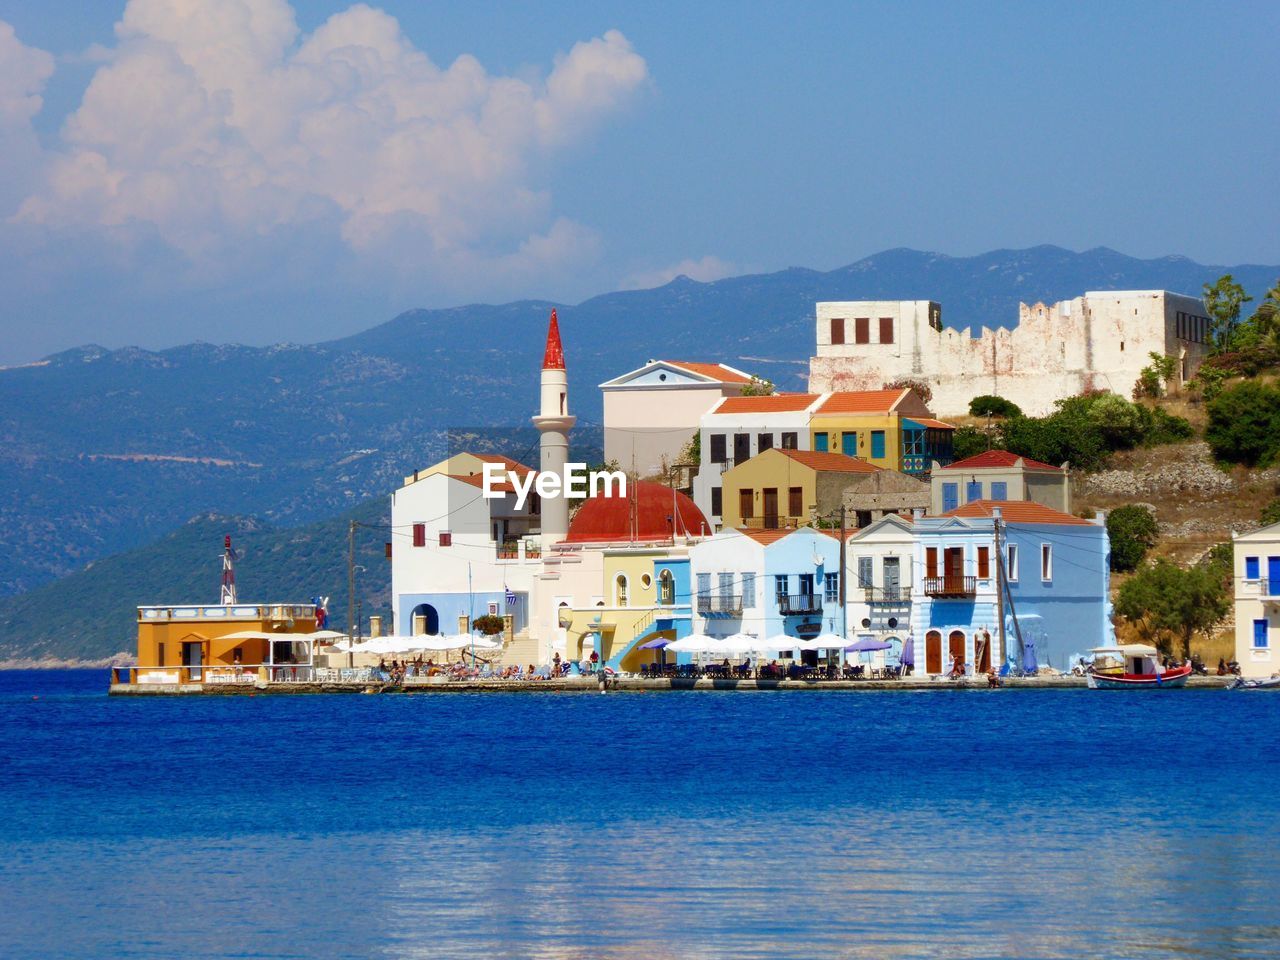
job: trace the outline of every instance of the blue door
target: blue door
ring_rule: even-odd
[[[845,456],[852,457],[857,457],[857,432],[844,432],[841,436],[841,451]]]
[[[828,435],[824,432],[814,434],[814,450],[818,452],[828,452]]]
[[[885,431],[872,431],[871,436],[871,455],[872,459],[883,459],[885,456]]]
[[[1007,490],[1007,482],[999,481],[993,481],[991,484],[991,495],[990,499],[994,501],[1005,501],[1008,499]]]
[[[1253,644],[1254,648],[1266,648],[1268,645],[1268,639],[1267,635],[1268,621],[1265,619],[1255,619],[1253,622]]]
[[[1280,595],[1280,556],[1270,556],[1268,559],[1268,577],[1269,583],[1264,595],[1269,596],[1275,596]]]
[[[966,486],[966,503],[971,503],[982,499],[982,485],[981,481],[969,481]]]
[[[943,512],[948,512],[958,507],[958,484],[954,482],[950,482],[942,484],[942,508]]]

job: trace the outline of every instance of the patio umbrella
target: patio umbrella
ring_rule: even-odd
[[[639,649],[658,649],[666,647],[674,641],[667,638],[659,637],[640,645]]]
[[[666,649],[673,652],[684,653],[700,653],[715,649],[714,645],[716,641],[707,635],[699,634],[692,634],[667,644]]]
[[[864,637],[842,648],[848,652],[871,652],[891,649],[893,645],[890,642],[878,641],[868,637]]]
[[[902,667],[914,667],[914,637],[908,637],[904,642],[899,658],[899,662]]]
[[[798,641],[795,645],[797,649],[805,651],[832,650],[845,649],[846,639],[831,633],[825,633],[810,639]]]
[[[347,634],[336,631],[325,629],[314,631],[304,636],[315,641],[338,640],[347,640]]]

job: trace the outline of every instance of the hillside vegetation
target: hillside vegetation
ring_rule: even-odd
[[[255,519],[206,515],[197,517],[161,539],[102,560],[70,576],[15,597],[0,600],[0,661],[49,658],[94,660],[136,650],[136,606],[218,602],[223,536],[231,533],[238,554],[237,581],[239,598],[246,602],[308,602],[314,596],[330,596],[330,624],[344,630],[347,617],[347,532],[350,519],[371,525],[357,530],[357,596],[363,603],[363,615],[390,613],[390,565],[384,555],[385,531],[376,526],[389,522],[387,500],[381,497],[331,519],[288,529],[276,528]]]

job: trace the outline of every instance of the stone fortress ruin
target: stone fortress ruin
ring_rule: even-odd
[[[1177,357],[1176,386],[1193,377],[1208,349],[1209,320],[1201,299],[1164,291],[1095,291],[1058,303],[1019,304],[1019,324],[1011,329],[982,327],[979,335],[943,326],[941,305],[932,301],[845,301],[816,303],[816,355],[810,359],[809,392],[872,390],[899,378],[925,381],[933,391],[931,406],[940,417],[965,414],[973,397],[992,393],[1015,402],[1028,416],[1052,413],[1055,401],[1089,390],[1107,390],[1128,398],[1152,353]]]

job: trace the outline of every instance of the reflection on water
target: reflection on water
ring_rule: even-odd
[[[1280,938],[1277,886],[1275,710],[1266,698],[1190,692],[1143,698],[1069,692],[900,695],[451,696],[122,702],[70,695],[40,707],[0,686],[0,720],[12,735],[0,752],[0,800],[8,814],[0,831],[0,937],[6,956],[239,957],[322,956],[600,958],[841,957],[1271,957]],[[1263,745],[1249,763],[1223,767],[1216,745],[1246,737]],[[1181,735],[1178,748],[1152,749],[1151,730]],[[274,748],[259,758],[244,744],[262,741]]]

